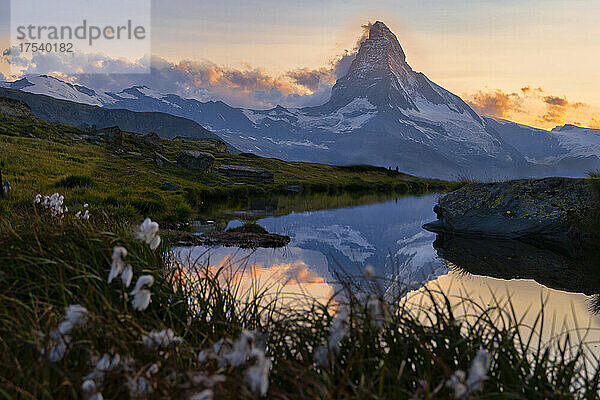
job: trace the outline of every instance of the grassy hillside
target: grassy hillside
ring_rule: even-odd
[[[0,88],[0,97],[12,98],[26,103],[37,117],[54,122],[59,122],[75,126],[95,126],[102,128],[113,126],[118,126],[124,130],[143,134],[154,131],[165,137],[184,136],[220,140],[215,134],[207,130],[195,122],[188,119],[158,112],[137,112],[121,109],[110,109],[58,99],[48,96],[29,93],[18,90]]]
[[[30,204],[36,194],[48,195],[58,191],[67,198],[67,206],[73,210],[88,202],[92,211],[101,210],[113,216],[138,219],[145,215],[164,222],[183,222],[208,205],[221,203],[229,199],[239,200],[254,196],[262,196],[286,193],[285,187],[289,185],[302,185],[304,193],[343,194],[420,193],[430,190],[444,190],[447,186],[446,182],[416,178],[377,167],[339,167],[319,164],[292,162],[263,158],[248,154],[233,155],[225,152],[221,142],[209,140],[162,140],[158,148],[144,140],[143,136],[133,133],[123,133],[122,142],[110,137],[99,139],[75,128],[42,120],[34,117],[17,117],[0,113],[0,146],[3,150],[0,158],[4,161],[3,176],[10,181],[13,188],[9,201],[0,202],[0,210],[7,213],[12,207]],[[175,160],[176,154],[183,149],[195,149],[213,153],[216,158],[215,168],[221,165],[243,165],[266,168],[274,172],[275,184],[239,184],[225,177],[212,173],[199,173],[164,162],[157,166],[157,152],[169,160]],[[167,180],[182,190],[166,190],[161,184]]]

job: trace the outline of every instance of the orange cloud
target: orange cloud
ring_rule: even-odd
[[[567,114],[569,110],[575,110],[580,108],[589,107],[587,104],[580,102],[571,103],[564,97],[553,96],[544,96],[542,99],[546,106],[546,113],[538,117],[539,121],[551,123],[564,124],[567,120]]]
[[[600,126],[600,121],[592,116],[589,109],[590,105],[586,103],[577,101],[571,101],[565,96],[559,96],[547,93],[542,87],[528,85],[520,88],[520,92],[512,93],[507,93],[500,89],[488,90],[481,90],[469,95],[465,95],[465,101],[481,114],[488,116],[503,118],[517,118],[520,122],[544,128],[548,128],[567,123],[596,127]]]
[[[522,101],[520,97],[517,93],[512,93],[508,94],[499,89],[489,92],[479,91],[466,99],[466,102],[476,109],[479,113],[489,116],[503,118],[509,117],[512,112],[521,112],[521,105]]]

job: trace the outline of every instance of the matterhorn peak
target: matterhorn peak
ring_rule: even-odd
[[[369,26],[369,36],[367,40],[373,42],[374,47],[388,47],[384,50],[390,51],[392,56],[396,57],[397,61],[405,62],[405,54],[395,34],[381,21],[377,21]]]

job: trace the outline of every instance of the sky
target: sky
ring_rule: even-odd
[[[423,72],[433,81],[460,96],[481,113],[545,128],[568,123],[600,128],[600,41],[595,38],[600,37],[600,2],[596,0],[379,0],[364,1],[349,0],[286,2],[270,0],[255,1],[153,0],[152,5],[152,57],[147,60],[155,70],[152,77],[134,77],[62,76],[72,81],[111,90],[134,81],[148,83],[160,90],[168,90],[201,100],[220,99],[233,105],[266,108],[279,104],[286,106],[314,105],[327,97],[331,86],[344,71],[343,64],[351,55],[362,32],[361,25],[378,20],[385,22],[398,38],[413,69]],[[0,48],[9,47],[9,20],[0,20]],[[0,16],[7,15],[8,0],[0,0]],[[6,64],[0,61],[0,73],[11,79]]]

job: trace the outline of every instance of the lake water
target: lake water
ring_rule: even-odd
[[[423,292],[423,286],[442,289],[453,298],[467,295],[484,305],[509,296],[518,316],[526,315],[524,322],[533,322],[543,301],[547,321],[553,321],[556,328],[591,328],[586,340],[593,348],[600,339],[600,318],[595,312],[600,306],[600,279],[597,258],[587,255],[574,256],[515,241],[496,241],[437,236],[422,229],[422,225],[435,219],[433,211],[438,195],[426,195],[417,197],[404,197],[370,204],[315,211],[288,212],[295,207],[280,207],[277,201],[253,203],[253,207],[232,212],[220,225],[231,227],[242,224],[239,216],[251,215],[270,232],[289,235],[292,241],[286,248],[249,250],[218,247],[199,247],[175,249],[180,259],[196,259],[201,266],[215,268],[231,262],[240,266],[242,285],[248,288],[257,284],[272,285],[273,289],[290,295],[303,294],[325,301],[338,290],[337,273],[342,272],[360,281],[365,266],[370,265],[385,285],[411,284],[414,288],[409,297]]]

